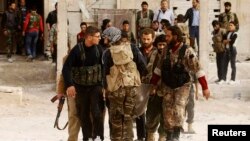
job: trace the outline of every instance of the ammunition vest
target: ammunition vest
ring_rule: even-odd
[[[190,81],[190,77],[188,72],[185,68],[185,67],[183,63],[185,54],[187,47],[188,46],[184,45],[179,49],[178,58],[176,59],[171,60],[171,54],[170,49],[167,50],[166,55],[163,61],[162,70],[162,81],[168,86],[173,89],[183,86],[184,84],[189,82]]]
[[[85,86],[89,86],[98,85],[102,84],[102,69],[101,64],[98,63],[100,62],[96,62],[96,64],[92,66],[72,67],[72,75],[73,81],[77,84]],[[85,59],[85,51],[82,42],[78,44],[78,46],[80,50],[81,56],[80,56],[82,61],[86,60]],[[95,45],[96,53],[97,58],[100,58],[100,53],[97,47]],[[99,60],[101,59],[96,59]]]
[[[213,46],[214,52],[218,53],[226,51],[225,50],[225,45],[223,43],[223,37],[226,32],[225,29],[221,29],[217,32],[219,33],[214,33],[213,31],[213,36],[212,38],[213,42]]]
[[[150,56],[149,62],[147,64],[147,70],[148,72],[146,76],[143,76],[141,81],[143,82],[141,83],[149,84],[152,77],[154,67],[154,63],[157,57],[158,51],[156,48],[155,50],[153,50]]]
[[[40,18],[38,14],[36,13],[31,13],[30,16],[29,24],[28,25],[29,29],[34,28],[35,28],[39,29],[40,25]]]
[[[143,16],[143,12],[141,11],[140,10],[141,16],[139,20],[139,26],[143,28],[147,28],[151,27],[151,24],[152,22],[149,16],[150,16],[150,13],[148,9],[147,13],[147,17],[145,19]]]
[[[236,20],[236,16],[235,13],[229,12],[231,13],[225,14],[227,13],[222,13],[222,25],[221,26],[227,30],[228,30],[229,24],[231,21],[235,21]]]
[[[111,53],[111,56],[113,60],[114,65],[110,68],[110,74],[106,76],[108,86],[108,90],[111,92],[118,90],[121,87],[137,86],[141,85],[140,75],[136,65],[134,61],[133,60],[133,55],[132,51],[131,46],[130,44],[123,44],[119,45],[111,46],[109,49]]]

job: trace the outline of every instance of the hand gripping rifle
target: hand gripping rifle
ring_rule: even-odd
[[[58,107],[57,105],[58,110],[56,118],[54,125],[54,128],[57,128],[59,130],[63,130],[67,127],[68,123],[68,121],[63,128],[60,128],[58,122],[59,124],[59,119],[63,106],[63,105],[65,101],[65,96],[59,96],[58,95],[54,96],[51,100],[52,104],[53,103],[57,100],[59,100]]]

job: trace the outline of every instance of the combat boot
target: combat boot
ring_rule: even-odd
[[[147,133],[147,136],[146,141],[155,141],[155,134],[153,133]]]
[[[173,140],[171,141],[179,141],[180,134],[181,128],[178,127],[174,129],[173,136]]]
[[[189,124],[188,125],[188,133],[191,134],[195,134],[195,132],[193,128],[192,127],[192,123],[191,123]]]

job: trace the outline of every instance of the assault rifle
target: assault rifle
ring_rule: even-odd
[[[57,114],[54,125],[54,128],[57,128],[59,130],[63,130],[67,127],[68,123],[68,121],[63,128],[60,128],[58,124],[59,123],[59,119],[63,106],[63,105],[65,101],[65,96],[59,96],[58,95],[54,96],[51,100],[52,104],[53,103],[57,100],[59,100],[58,106],[57,107],[58,109]]]

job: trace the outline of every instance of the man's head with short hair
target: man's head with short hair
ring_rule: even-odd
[[[163,31],[165,28],[167,28],[172,25],[170,23],[167,19],[162,19],[160,23],[161,23]]]
[[[161,0],[161,10],[165,11],[166,10],[168,9],[168,0]]]
[[[85,33],[85,43],[88,42],[86,43],[90,45],[90,46],[94,45],[98,45],[101,37],[100,34],[100,32],[98,28],[92,26],[88,26]]]
[[[214,29],[215,30],[217,30],[215,31],[219,30],[220,26],[220,24],[218,20],[214,20],[212,21],[212,25]]]
[[[183,35],[180,29],[181,28],[179,28],[176,26],[171,26],[167,28],[166,33],[166,38],[167,44],[168,44],[172,46],[173,46],[178,42],[183,42]]]
[[[199,4],[199,0],[193,0],[192,2],[192,6],[195,8],[197,8]]]
[[[165,35],[162,34],[157,37],[156,38],[153,44],[156,48],[157,46],[157,48],[160,54],[161,52],[162,54],[162,50],[166,47],[167,44]]]
[[[183,23],[184,21],[184,15],[180,14],[178,15],[177,16],[177,23]]]
[[[142,30],[141,35],[142,47],[147,48],[148,48],[152,47],[155,36],[155,33],[153,29],[149,28],[146,28]]]
[[[85,22],[81,22],[80,27],[82,32],[85,32],[87,28],[87,23]]]
[[[232,22],[229,22],[229,27],[228,28],[230,29],[227,29],[231,32],[234,32],[236,29],[236,23],[234,21],[230,21]]]
[[[215,27],[216,25],[220,25],[219,21],[217,20],[213,20],[212,22],[212,26]]]
[[[141,4],[141,7],[143,11],[147,11],[148,9],[148,3],[145,1],[144,0]]]
[[[129,30],[129,21],[128,20],[124,20],[122,24],[122,30],[128,32]]]
[[[102,22],[101,28],[103,32],[106,28],[113,26],[112,25],[111,20],[109,19],[104,19]]]
[[[31,13],[33,10],[33,12],[37,11],[37,9],[36,5],[32,5],[30,11],[31,9]]]
[[[121,41],[124,42],[128,42],[129,40],[129,38],[127,32],[123,31],[121,31]]]
[[[224,5],[226,8],[227,6],[231,7],[231,3],[229,2],[225,2]]]
[[[230,2],[226,2],[224,3],[225,9],[226,14],[227,13],[231,11],[231,3]]]
[[[87,26],[87,23],[85,22],[81,22],[80,27],[84,25]]]
[[[153,30],[157,31],[159,28],[159,22],[160,21],[156,20],[152,22],[151,27]]]
[[[20,0],[20,6],[25,6],[25,2],[26,4],[25,0]]]
[[[16,9],[16,3],[15,2],[11,2],[8,4],[9,8],[9,9],[14,10]]]

